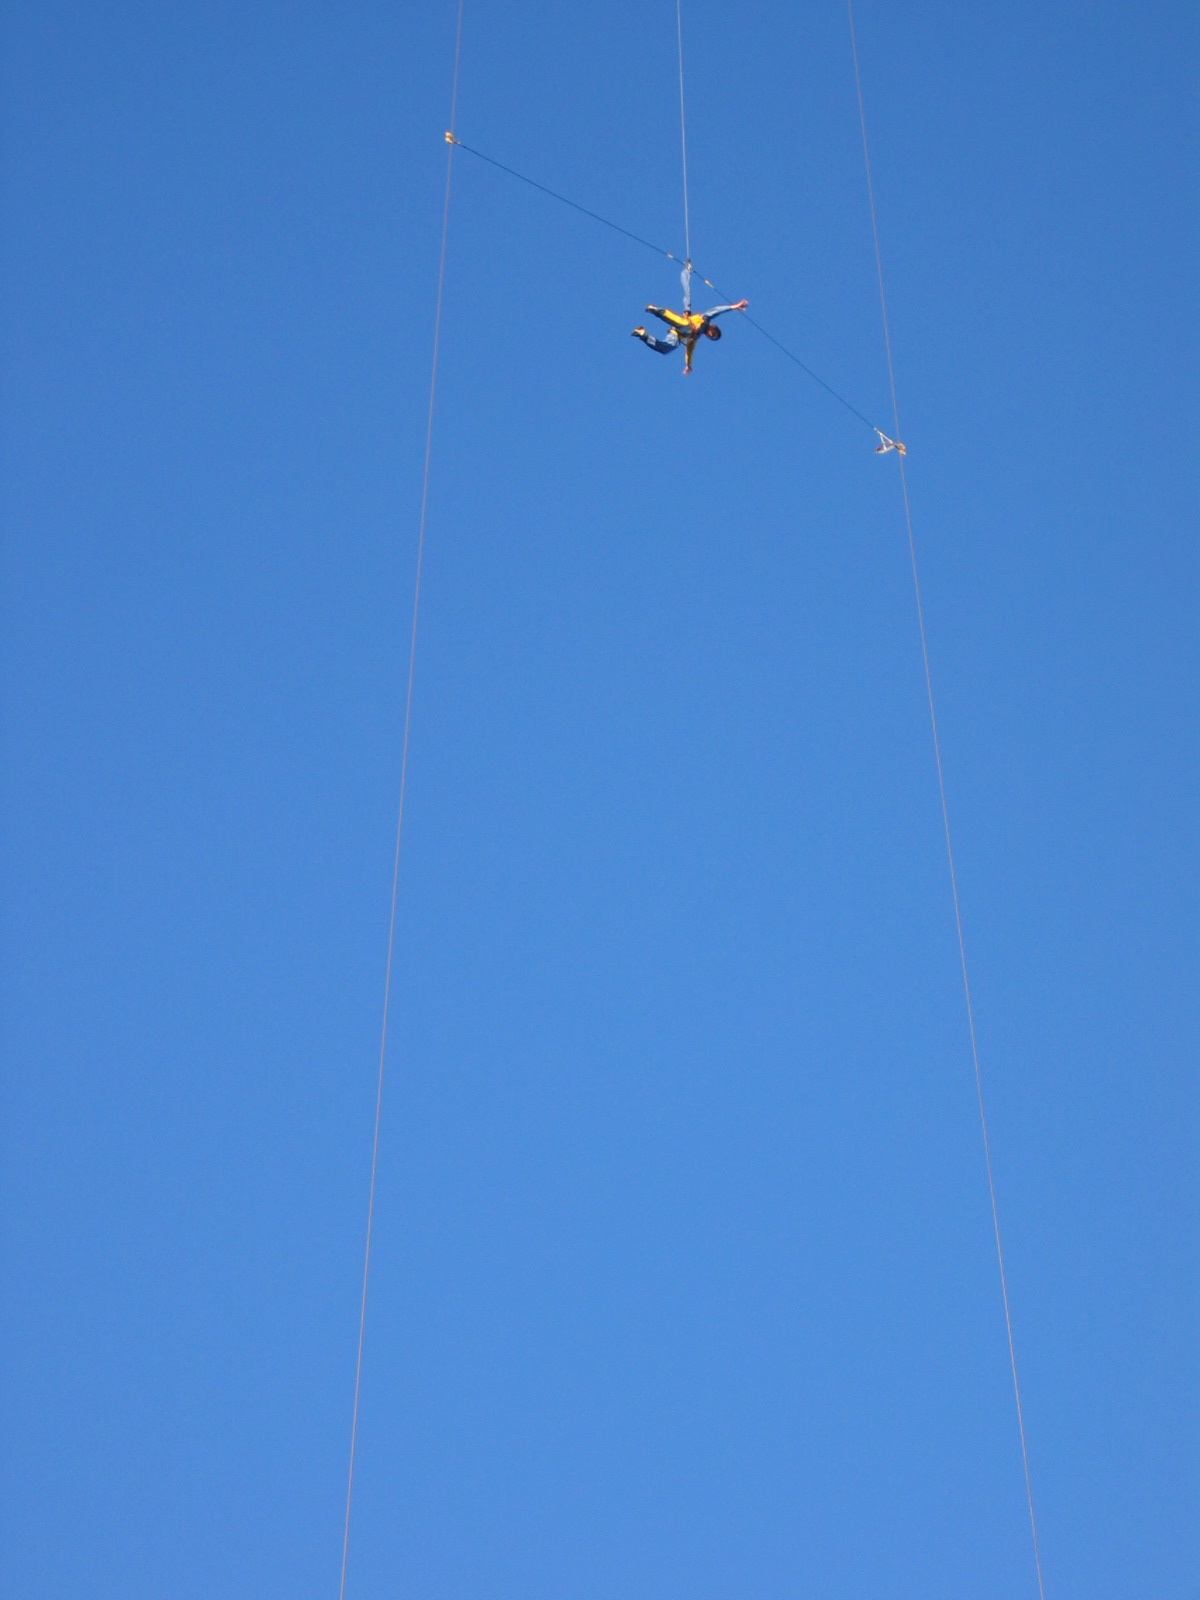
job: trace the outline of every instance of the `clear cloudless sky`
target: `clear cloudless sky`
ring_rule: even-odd
[[[1014,1600],[1037,1593],[896,461],[875,458],[871,432],[731,316],[694,378],[628,335],[647,304],[677,300],[671,266],[467,156],[456,156],[348,1593],[413,1600]],[[11,1],[3,8],[3,1592],[15,1600],[322,1600],[337,1592],[454,38],[454,4]],[[1197,1593],[1196,701],[1197,13],[1181,0],[860,0],[856,16],[904,429],[1048,1600],[1180,1599]],[[692,233],[698,263],[885,427],[890,411],[845,5],[684,5]],[[683,246],[671,0],[465,7],[459,135],[668,249]]]

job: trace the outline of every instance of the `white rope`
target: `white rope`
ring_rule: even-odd
[[[681,13],[681,0],[676,0],[681,134],[682,163],[686,261],[689,269],[691,262],[686,137],[686,125],[684,99],[684,78]]]
[[[1040,1600],[1045,1600],[1044,1585],[1006,1273],[1003,1253],[980,1064],[942,762],[904,458],[898,454],[898,460],[920,636],[960,960],[996,1248],[1038,1586]],[[896,439],[901,438],[894,370],[869,153],[852,0],[847,0],[849,21],[884,333]]]
[[[463,0],[459,0],[455,47],[450,126],[433,345],[409,659],[403,731],[400,784],[396,826],[383,1007],[372,1150],[367,1223],[356,1362],[352,1422],[339,1592],[339,1600],[345,1597],[352,1499],[359,1414],[366,1311],[381,1123],[381,1114],[394,952],[400,855],[410,737],[418,621],[426,522],[450,200],[463,10]]]

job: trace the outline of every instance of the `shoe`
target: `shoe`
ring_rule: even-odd
[[[644,339],[646,336],[646,331],[644,327],[638,325],[632,332],[632,336]]]
[[[647,305],[645,309],[648,313],[657,315],[660,311],[662,309],[652,305]]]

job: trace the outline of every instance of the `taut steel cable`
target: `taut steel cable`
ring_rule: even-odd
[[[379,1149],[383,1090],[395,939],[399,869],[411,725],[417,637],[426,523],[450,201],[452,169],[464,0],[459,0],[456,30],[450,126],[441,239],[416,564],[393,866],[380,1047],[376,1091],[366,1235],[355,1374],[351,1435],[339,1591],[339,1600],[345,1600],[345,1593],[361,1387],[366,1312]]]
[[[1044,1586],[1006,1272],[1005,1267],[978,1048],[937,721],[904,458],[900,454],[898,461],[935,759],[974,1072],[1014,1392],[1037,1579],[1040,1600],[1045,1600]],[[850,33],[888,370],[896,438],[901,437],[890,334],[853,11],[853,0],[847,0]]]

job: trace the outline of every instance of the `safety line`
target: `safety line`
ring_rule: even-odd
[[[745,320],[782,353],[855,417],[877,434],[881,431],[858,409],[753,318],[745,313]]]
[[[527,185],[669,260],[680,261],[684,258],[640,236],[512,168],[466,144],[448,131],[446,141]]]
[[[435,317],[410,644],[394,854],[381,1033],[372,1150],[368,1210],[357,1349],[349,1465],[339,1592],[339,1600],[344,1600],[345,1592],[360,1399],[365,1324],[380,1136],[382,1101],[394,954],[400,856],[410,737],[418,622],[430,472],[431,452],[450,203],[453,152],[463,15],[463,0],[459,0],[456,31],[449,140]]]
[[[446,133],[447,142],[491,166],[648,249],[665,259],[682,264],[684,259],[677,254],[636,234],[596,212],[587,208],[507,165],[466,144],[450,133]],[[801,370],[855,417],[882,438],[887,438],[862,412],[757,321],[746,313],[746,321]],[[720,297],[723,293],[712,280],[697,271],[694,275]]]
[[[689,267],[691,259],[686,134],[686,124],[684,98],[684,77],[681,8],[681,0],[676,0],[680,111],[683,188],[686,257]]]
[[[1045,1594],[1005,1264],[1002,1243],[979,1056],[947,802],[918,569],[904,459],[899,456],[899,466],[939,790],[972,1055],[999,1272],[1040,1600],[1045,1600]],[[900,431],[893,361],[872,178],[852,0],[847,1],[852,50],[889,377],[897,439]]]

